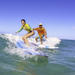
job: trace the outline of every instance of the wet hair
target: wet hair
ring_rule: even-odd
[[[22,21],[26,22],[25,19],[21,19],[21,23]]]

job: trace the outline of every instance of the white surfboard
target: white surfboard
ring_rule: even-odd
[[[16,46],[19,48],[25,49],[25,54],[35,55],[46,56],[44,53],[38,50],[35,50],[37,49],[35,48],[39,46],[33,43],[30,43],[32,47],[27,47],[23,41],[19,40],[16,42]]]

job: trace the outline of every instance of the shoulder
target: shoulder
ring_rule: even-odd
[[[46,29],[44,27],[41,29]]]
[[[28,24],[24,24],[28,26],[30,25]]]
[[[46,31],[46,30],[43,26],[43,30]]]
[[[25,24],[25,26],[30,27],[30,25],[29,24]]]

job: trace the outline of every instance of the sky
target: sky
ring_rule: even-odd
[[[56,37],[64,39],[75,39],[75,0],[0,0],[0,33],[14,33],[21,27],[21,23],[20,21],[21,19],[25,19],[28,24],[33,28],[39,27],[37,26],[41,23],[42,23],[44,27],[45,27],[47,31],[48,37]],[[27,32],[23,30],[19,35],[21,34],[23,35]]]

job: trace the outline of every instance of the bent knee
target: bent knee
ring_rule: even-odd
[[[25,40],[26,38],[26,36],[24,36],[23,35],[22,40]]]
[[[24,40],[24,37],[22,37],[22,40]]]

